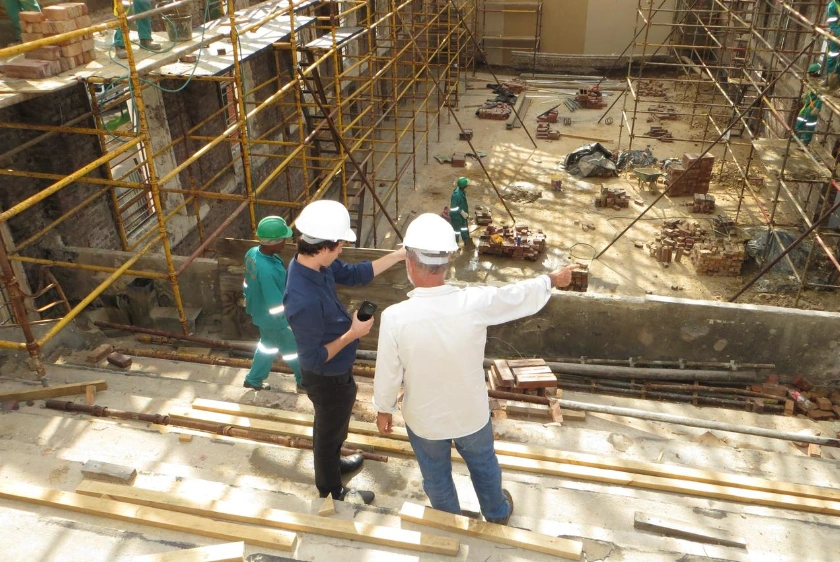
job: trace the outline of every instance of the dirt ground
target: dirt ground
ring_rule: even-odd
[[[417,189],[400,202],[402,213],[442,212],[459,175],[471,179],[467,193],[471,212],[477,204],[491,208],[494,224],[524,224],[545,231],[549,248],[546,255],[535,263],[493,258],[466,251],[456,263],[455,279],[467,271],[485,272],[479,280],[503,280],[510,275],[538,273],[571,260],[590,265],[589,291],[625,295],[653,294],[705,300],[727,301],[760,270],[755,262],[749,259],[739,277],[698,276],[688,258],[664,267],[635,243],[652,242],[665,218],[690,218],[711,231],[713,215],[691,214],[685,205],[691,197],[664,197],[604,253],[604,249],[659,195],[640,188],[633,172],[624,172],[617,178],[575,178],[560,168],[566,154],[592,141],[566,137],[556,141],[536,140],[536,149],[522,127],[507,131],[504,121],[479,120],[474,108],[493,95],[484,85],[493,82],[492,76],[479,74],[468,78],[455,115],[464,128],[472,128],[474,150],[487,153],[482,162],[498,191],[491,184],[475,157],[467,157],[465,169],[438,163],[432,156],[449,156],[454,151],[471,152],[467,142],[458,140],[459,126],[451,116],[442,117],[440,136],[433,130],[427,163],[418,167]],[[559,122],[551,126],[562,133],[608,140],[602,144],[611,149],[629,147],[627,130],[619,137],[623,99],[606,115],[613,118],[612,125],[597,122],[604,110],[578,110],[572,113],[560,102],[570,94],[555,90],[528,91],[531,104],[522,117],[531,135],[535,135],[536,115],[559,103]],[[751,288],[735,302],[840,312],[840,300],[834,292],[805,291],[795,306],[796,291],[784,293],[759,292]],[[731,162],[720,175],[720,161],[724,146],[713,147],[716,163],[710,191],[716,198],[716,213],[735,218],[740,192],[739,174]],[[757,191],[758,202],[747,191],[735,224],[739,227],[761,225],[761,208],[771,209],[771,182]],[[642,149],[648,143],[657,159],[680,158],[684,152],[702,152],[701,142],[677,141],[670,143],[641,138],[633,143],[633,149]],[[626,189],[631,201],[629,208],[618,210],[596,208],[593,202],[602,184]],[[675,138],[703,138],[702,118],[689,116],[662,122]],[[783,204],[777,212],[777,223],[796,225],[798,216]],[[684,92],[671,91],[662,103],[685,96]],[[563,191],[552,191],[551,179],[562,179]],[[620,92],[608,92],[607,103],[611,104]],[[646,131],[649,125],[640,120],[636,131]],[[572,117],[571,127],[562,125],[563,117]],[[582,224],[594,224],[595,230],[582,230]],[[481,227],[472,226],[474,238]],[[632,112],[632,102],[627,103],[627,111]]]

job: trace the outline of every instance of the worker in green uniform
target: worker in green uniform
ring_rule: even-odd
[[[19,42],[21,39],[21,30],[19,14],[22,11],[30,11],[41,12],[41,8],[37,0],[3,0],[3,6],[11,22],[15,35],[15,40]]]
[[[803,105],[797,117],[795,128],[795,132],[798,138],[807,146],[812,140],[813,133],[816,129],[818,122],[818,116],[823,103],[813,91],[809,90],[802,96]]]
[[[141,48],[152,51],[161,51],[162,45],[152,40],[152,34],[151,17],[135,20]],[[113,41],[118,59],[127,59],[127,54],[122,29],[118,28],[114,35]],[[152,9],[152,4],[150,0],[133,0],[133,8],[130,13],[138,14]],[[117,14],[115,9],[115,16]]]
[[[292,368],[298,387],[301,383],[301,374],[295,340],[284,311],[283,300],[285,291],[287,272],[279,253],[285,245],[287,239],[292,236],[292,231],[283,218],[276,216],[267,216],[260,221],[257,228],[257,236],[260,242],[259,246],[249,249],[245,256],[245,278],[243,284],[247,312],[252,318],[253,323],[259,328],[260,336],[251,369],[245,379],[244,387],[256,390],[270,390],[270,385],[264,384],[276,356],[280,351],[282,359]]]
[[[457,243],[459,235],[466,245],[472,242],[469,236],[468,224],[469,210],[465,190],[469,184],[469,180],[463,176],[457,179],[456,187],[451,196],[449,212],[450,222],[453,228]]]
[[[840,43],[830,40],[828,42],[828,52],[826,56],[826,76],[823,86],[835,86],[838,78],[831,78],[835,75],[840,75],[840,65],[837,64],[840,62]],[[840,2],[837,0],[831,0],[827,6],[827,12],[826,23],[832,36],[840,38]]]

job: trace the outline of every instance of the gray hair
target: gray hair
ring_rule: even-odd
[[[449,261],[451,257],[451,253],[447,252],[425,252],[410,248],[406,248],[408,258],[420,272],[431,275],[435,275],[446,271],[449,266]]]

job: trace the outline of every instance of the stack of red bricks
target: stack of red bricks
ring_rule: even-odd
[[[669,263],[673,260],[679,262],[683,254],[692,250],[696,243],[704,241],[708,233],[695,221],[690,221],[683,219],[668,219],[663,222],[660,235],[649,246],[650,256],[662,263]]]
[[[545,122],[541,122],[537,124],[536,135],[537,139],[559,140],[561,136],[560,132],[556,130],[551,129],[549,123]]]
[[[698,194],[694,194],[694,199],[693,203],[687,203],[692,206],[692,212],[697,213],[713,214],[715,210],[715,198],[713,195],[696,193]]]
[[[682,160],[682,165],[677,164],[669,167],[665,182],[670,187],[668,192],[670,196],[692,195],[698,193],[708,193],[715,157],[708,154],[701,158],[695,153],[684,153]]]
[[[475,220],[475,224],[482,226],[486,226],[492,223],[492,217],[490,208],[479,205],[476,205],[474,210]]]
[[[504,227],[491,225],[487,226],[484,232],[480,235],[478,249],[479,254],[497,255],[522,260],[536,261],[539,254],[545,251],[545,236],[541,230],[532,231],[528,226]]]
[[[691,260],[698,274],[714,276],[739,276],[745,257],[744,243],[733,243],[726,241],[718,241],[716,242],[706,242],[695,244],[691,252]]]
[[[629,197],[624,189],[616,187],[611,187],[601,186],[600,197],[594,199],[594,203],[596,207],[602,207],[607,208],[611,207],[616,210],[629,207]]]
[[[92,35],[84,35],[53,45],[41,47],[27,52],[25,58],[3,65],[3,72],[10,77],[32,79],[46,78],[75,68],[95,60],[94,40]],[[91,20],[85,3],[63,3],[43,8],[43,12],[24,11],[20,13],[21,37],[24,43],[70,32],[91,26]]]
[[[501,85],[506,88],[510,93],[515,94],[519,94],[527,89],[527,82],[521,79],[517,78],[511,78],[501,82]]]
[[[579,292],[586,292],[588,288],[588,279],[589,275],[588,268],[582,264],[578,264],[580,268],[572,271],[570,284],[564,288],[560,288],[560,290]]]

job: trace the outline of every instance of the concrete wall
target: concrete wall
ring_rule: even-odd
[[[636,0],[549,0],[543,2],[539,53],[575,55],[619,55],[634,37],[637,4]],[[535,36],[536,14],[479,12],[478,22],[480,35],[489,37],[510,36],[518,37]],[[668,0],[660,11],[651,18],[654,24],[649,31],[648,42],[661,43],[671,30],[662,24],[671,22],[674,0]],[[487,48],[489,63],[510,65],[514,57],[510,50]],[[485,41],[488,46],[502,45],[524,51],[528,45],[522,41],[499,42],[496,38]],[[488,0],[482,4],[488,10],[503,8],[515,9],[517,2],[492,2]],[[530,10],[534,2],[525,2],[529,6],[524,10]],[[654,9],[660,3],[654,2]]]

